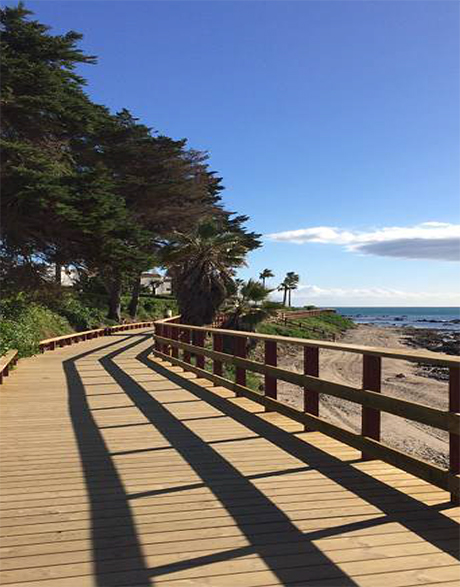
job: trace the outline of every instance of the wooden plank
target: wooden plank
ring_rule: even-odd
[[[456,545],[455,523],[460,513],[446,504],[447,493],[382,461],[343,463],[340,458],[354,459],[357,451],[317,431],[299,435],[296,445],[305,440],[305,454],[285,448],[286,432],[301,430],[294,420],[272,410],[266,415],[259,410],[258,394],[229,399],[245,417],[237,421],[228,415],[220,398],[229,397],[225,388],[216,387],[201,396],[180,386],[181,378],[209,388],[210,382],[196,365],[194,375],[170,364],[179,358],[165,355],[166,372],[152,365],[151,371],[137,358],[152,342],[141,338],[137,346],[121,337],[119,345],[102,350],[107,340],[88,341],[85,358],[74,363],[83,386],[77,390],[86,405],[72,423],[68,414],[67,381],[61,364],[80,354],[73,347],[29,360],[0,397],[2,425],[2,543],[2,584],[35,587],[91,587],[97,584],[138,586],[211,585],[215,587],[256,587],[304,584],[316,587],[336,587],[344,578],[358,587],[381,587],[381,580],[390,587],[454,581],[453,549]],[[250,423],[258,417],[269,422],[272,434],[265,440]],[[104,374],[100,367],[111,363],[121,379]],[[83,468],[75,433],[84,447]],[[70,382],[71,395],[77,393],[76,378]],[[117,478],[108,473],[107,462],[111,462]],[[102,443],[91,436],[95,428],[101,436]],[[92,420],[79,419],[86,409]]]

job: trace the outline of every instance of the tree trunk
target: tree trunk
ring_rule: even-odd
[[[288,292],[288,306],[291,307],[291,291],[293,290],[289,289]]]
[[[283,299],[283,306],[286,306],[287,296],[287,290],[288,292],[287,288],[284,288]]]
[[[112,320],[116,320],[117,322],[121,322],[121,279],[118,278],[111,283],[109,294],[109,307],[108,318]]]
[[[55,265],[55,283],[59,285],[62,285],[62,266],[60,263],[56,262]]]
[[[137,315],[139,301],[141,286],[141,281],[140,276],[135,280],[132,289],[131,298],[128,310],[130,315],[132,319],[135,319]]]
[[[265,289],[265,278],[262,278],[262,284]]]

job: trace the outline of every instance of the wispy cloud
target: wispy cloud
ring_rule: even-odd
[[[408,304],[417,306],[444,305],[458,305],[460,298],[460,292],[414,292],[388,288],[325,288],[314,285],[300,285],[298,289],[293,292],[293,302],[297,305],[309,303],[318,303],[322,305],[358,305],[395,306]],[[277,292],[273,294],[274,299],[281,299],[281,293]]]
[[[269,234],[265,236],[273,241],[294,243],[298,244],[315,243],[332,244],[344,246],[349,251],[380,256],[405,258],[410,259],[423,259],[453,261],[460,261],[460,224],[455,224],[436,222],[427,222],[409,227],[385,227],[368,231],[353,231],[335,227],[321,226]]]

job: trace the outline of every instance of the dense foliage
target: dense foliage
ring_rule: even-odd
[[[82,35],[72,31],[64,35],[51,35],[48,27],[30,18],[32,13],[20,3],[17,7],[6,7],[0,11],[2,88],[1,173],[3,230],[0,251],[0,276],[4,293],[14,297],[19,291],[28,292],[31,300],[43,289],[49,290],[52,279],[60,284],[62,266],[78,268],[80,275],[97,276],[103,286],[107,301],[107,318],[119,321],[122,315],[122,297],[130,291],[129,313],[134,319],[139,311],[140,273],[158,264],[159,251],[204,220],[212,221],[238,244],[241,256],[259,245],[258,236],[245,230],[246,217],[226,212],[221,202],[222,180],[208,167],[207,154],[188,148],[185,140],[175,140],[159,134],[142,124],[126,108],[114,114],[103,106],[93,103],[84,91],[85,80],[75,72],[78,66],[96,63],[96,57],[86,55],[77,47]],[[212,294],[211,314],[217,309],[221,295]]]

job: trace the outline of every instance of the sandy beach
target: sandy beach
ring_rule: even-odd
[[[446,409],[448,402],[448,382],[421,375],[416,364],[394,359],[382,359],[382,393],[440,409]],[[392,415],[382,413],[382,441],[391,446],[442,466],[447,466],[448,436],[445,432]],[[335,382],[360,386],[362,374],[362,357],[358,354],[324,350],[320,351],[320,377]],[[352,344],[403,349],[410,348],[402,342],[407,333],[404,329],[360,325],[355,329],[349,331],[339,340]],[[361,406],[334,397],[322,396],[320,402],[320,417],[356,432],[360,432],[361,420]],[[279,381],[279,399],[300,409],[302,405],[302,393],[298,387]],[[280,359],[279,365],[301,373],[303,362],[302,354],[297,347],[290,347]]]

